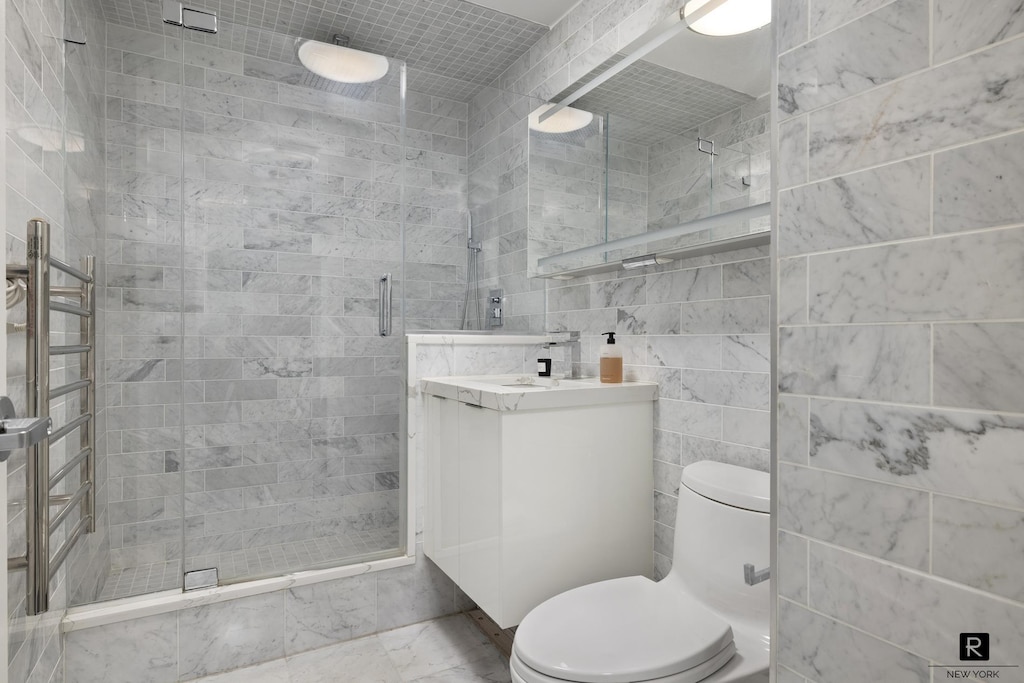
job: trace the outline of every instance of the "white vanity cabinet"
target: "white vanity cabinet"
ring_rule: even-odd
[[[424,381],[426,484],[424,547],[426,554],[503,629],[517,624],[532,608],[553,595],[587,583],[622,576],[651,573],[653,532],[652,493],[654,384],[637,382],[611,386],[583,380],[552,380],[546,385],[493,384],[497,381],[530,381],[526,378],[445,378]]]

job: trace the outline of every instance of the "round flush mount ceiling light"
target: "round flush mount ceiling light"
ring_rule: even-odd
[[[542,121],[540,119],[545,113],[557,105],[552,103],[543,105],[534,110],[529,116],[529,128],[540,133],[561,134],[580,130],[590,125],[594,118],[592,113],[566,106]]]
[[[713,36],[729,36],[750,32],[771,23],[771,0],[698,0],[688,0],[683,9],[683,17],[690,29],[698,33]],[[709,3],[718,5],[704,15],[691,21],[691,17]]]
[[[308,69],[317,75],[336,82],[355,84],[369,83],[383,78],[388,73],[389,63],[386,57],[346,47],[310,40],[306,40],[298,46],[297,55],[301,63]]]

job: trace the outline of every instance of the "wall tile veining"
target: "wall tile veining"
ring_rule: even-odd
[[[1022,132],[1019,89],[1024,41],[1016,4],[902,0],[878,3],[832,4],[792,0],[780,4],[778,209],[779,375],[778,436],[779,519],[777,648],[780,680],[823,682],[862,677],[891,681],[936,681],[947,676],[940,666],[958,662],[960,632],[989,632],[992,664],[1019,664],[1019,644],[1024,636],[1024,597],[1019,589],[1022,549],[1024,398],[1020,335],[1024,318],[1018,262],[1024,249],[1020,200]]]

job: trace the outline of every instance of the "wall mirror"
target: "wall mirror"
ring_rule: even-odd
[[[622,267],[649,265],[683,255],[765,244],[768,240],[769,150],[770,25],[732,37],[698,34],[676,13],[537,109],[530,115],[530,198],[528,252],[531,276],[562,277]]]

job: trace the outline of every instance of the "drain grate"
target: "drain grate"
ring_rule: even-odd
[[[187,591],[205,588],[214,587],[218,586],[218,572],[217,568],[207,568],[209,569],[194,570],[185,572],[183,576],[183,590]]]

